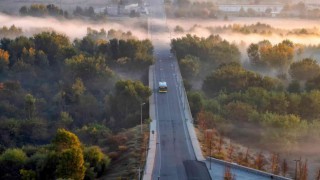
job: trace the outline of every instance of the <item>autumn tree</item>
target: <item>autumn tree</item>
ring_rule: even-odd
[[[280,155],[276,154],[273,153],[271,157],[271,169],[272,173],[278,175],[280,173],[279,160],[279,156]]]
[[[224,175],[224,180],[235,180],[235,176],[232,174],[231,169],[228,165],[227,167],[226,165]]]
[[[288,165],[286,159],[283,159],[281,167],[282,175],[285,176],[287,175],[288,171]]]
[[[293,60],[294,52],[294,46],[292,42],[288,40],[285,40],[280,43],[273,46],[271,44],[269,41],[264,41],[260,42],[257,44],[251,44],[248,49],[247,51],[249,58],[252,63],[252,64],[275,69],[280,70],[278,71],[282,73],[287,71],[286,70],[289,66]]]
[[[0,50],[0,73],[4,71],[4,70],[8,68],[9,62],[9,54],[8,52],[1,49]]]
[[[256,169],[261,170],[263,170],[266,163],[265,160],[265,158],[261,152],[256,156],[254,163],[256,164],[254,164]]]
[[[320,74],[320,67],[317,62],[316,60],[310,58],[306,58],[302,60],[297,62],[292,63],[289,70],[289,74],[295,79],[303,81],[315,78],[316,77]]]
[[[298,165],[299,170],[298,177],[299,180],[307,180],[308,178],[308,169],[307,162],[309,161],[305,160],[304,162],[302,161],[299,162],[299,167]]]

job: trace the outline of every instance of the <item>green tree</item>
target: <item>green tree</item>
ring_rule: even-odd
[[[291,81],[287,89],[289,92],[294,93],[300,93],[301,91],[301,89],[300,82],[296,80],[292,80],[294,81]]]
[[[236,63],[229,63],[231,64],[222,65],[215,71],[206,77],[203,84],[203,90],[209,95],[213,95],[217,94],[221,90],[229,92],[240,91],[248,89],[250,87],[261,87],[269,90],[275,88],[278,83],[274,79],[267,77],[263,77],[253,72],[245,70],[240,64]]]
[[[302,96],[300,104],[300,113],[303,118],[311,119],[318,118],[320,117],[320,91],[316,90],[312,90],[312,91],[308,93],[304,93]]]
[[[35,104],[36,102],[36,98],[34,98],[31,94],[27,94],[24,99],[25,101],[25,110],[27,119],[30,119],[34,117],[35,112],[36,108]]]
[[[189,93],[188,94],[188,99],[192,115],[194,116],[192,117],[196,117],[197,115],[203,107],[204,106],[204,102],[203,97],[201,94],[202,93],[196,92],[191,92]]]
[[[313,90],[320,90],[320,75],[314,78],[310,79],[307,81],[305,87],[306,85],[306,90],[310,91]]]
[[[68,178],[75,179],[84,179],[85,173],[86,168],[85,167],[82,147],[81,143],[76,135],[70,132],[63,129],[58,129],[57,133],[52,142],[54,148],[57,155],[58,161],[57,160],[58,163],[56,169],[56,176],[57,178],[61,178],[68,179]]]
[[[59,34],[55,32],[42,32],[42,33],[34,35],[33,40],[34,38],[35,49],[43,51],[47,56],[50,65],[55,65],[61,63],[62,60],[63,62],[65,57],[62,57],[58,56],[62,54],[62,52],[63,48],[72,46],[68,37],[62,34]]]
[[[71,72],[73,73],[75,77],[78,77],[82,79],[88,79],[100,76],[109,77],[111,77],[113,73],[112,72],[106,65],[105,63],[105,59],[101,57],[89,57],[81,54],[65,60],[65,62],[68,68],[70,68]]]
[[[105,172],[108,167],[110,163],[110,158],[104,154],[98,146],[92,146],[84,149],[84,157],[86,162],[89,163],[89,168],[92,169],[95,175],[95,177],[99,177],[100,176]]]
[[[200,65],[199,58],[189,55],[186,56],[186,57],[180,60],[180,66],[182,75],[186,77],[192,77],[196,76],[199,72],[200,68]]]
[[[8,149],[0,155],[0,179],[20,179],[21,175],[20,175],[19,171],[25,164],[27,160],[27,157],[25,153],[20,149]]]
[[[304,81],[315,78],[316,77],[320,74],[320,67],[317,62],[316,60],[310,58],[306,58],[302,60],[297,62],[292,63],[289,70],[289,74],[293,77],[292,78],[299,80]]]
[[[250,45],[247,50],[248,58],[249,56],[250,63],[256,66],[262,66],[263,64],[262,60],[261,59],[259,49],[259,45],[257,44],[250,44]]]
[[[139,116],[140,112],[140,104],[143,102],[147,102],[148,98],[151,94],[151,90],[148,86],[144,86],[140,81],[122,80],[116,83],[114,91],[115,93],[110,98],[111,108],[111,112],[112,114],[117,120],[118,125],[120,125],[128,127],[132,126],[138,123]],[[131,119],[125,120],[130,117],[133,116]]]

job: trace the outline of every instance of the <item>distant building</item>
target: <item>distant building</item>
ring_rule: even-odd
[[[250,9],[254,10],[256,12],[261,13],[265,13],[267,10],[271,10],[270,14],[278,14],[282,11],[283,7],[283,5],[279,4],[261,5],[241,4],[217,4],[218,8],[221,12],[230,13],[239,13],[241,9],[242,9],[247,12]]]

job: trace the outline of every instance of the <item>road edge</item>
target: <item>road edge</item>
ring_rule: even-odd
[[[152,178],[152,174],[154,166],[155,157],[156,153],[156,146],[157,134],[157,130],[156,132],[157,126],[156,119],[155,110],[154,93],[152,93],[152,94],[149,98],[149,115],[151,119],[151,121],[149,125],[150,132],[149,133],[149,142],[148,151],[145,168],[143,176],[143,180],[151,180]],[[153,65],[149,67],[149,74],[148,79],[149,77],[149,88],[154,92],[154,70],[155,66]]]

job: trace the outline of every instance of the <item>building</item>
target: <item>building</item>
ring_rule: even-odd
[[[239,13],[241,9],[242,9],[247,12],[250,9],[254,10],[256,12],[260,13],[264,13],[270,10],[270,13],[273,14],[278,14],[282,11],[283,7],[283,5],[279,4],[259,5],[243,4],[220,4],[218,5],[217,5],[219,10],[222,12],[236,14],[234,13]]]

